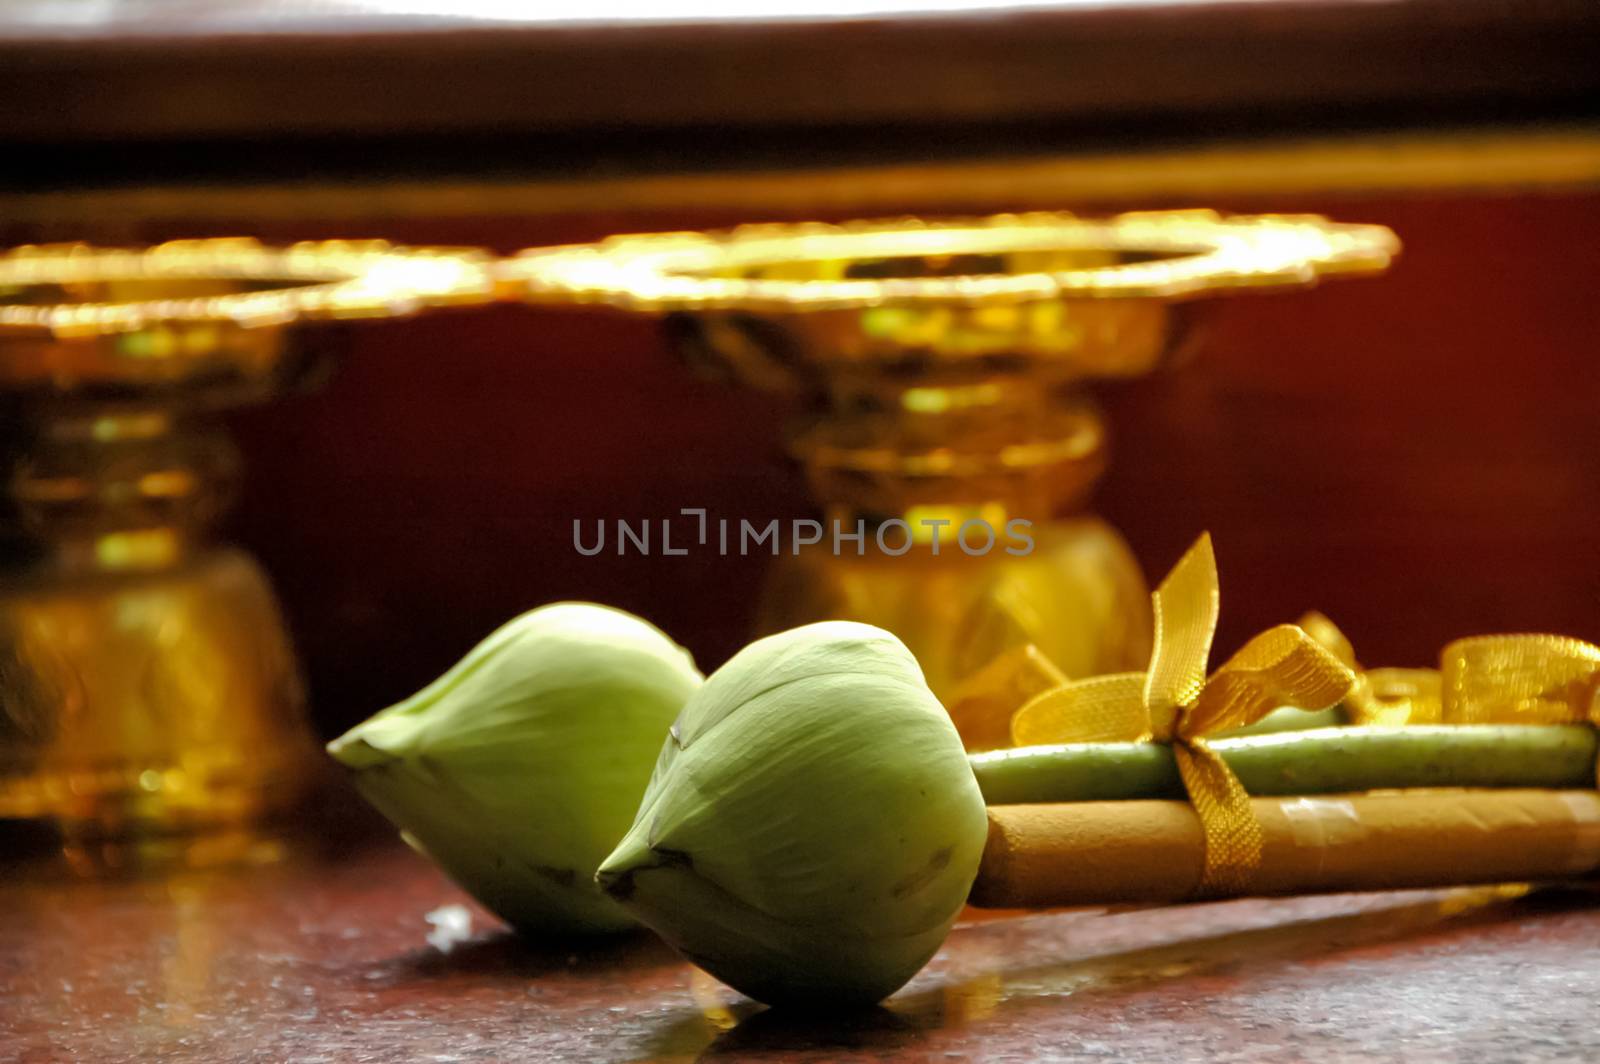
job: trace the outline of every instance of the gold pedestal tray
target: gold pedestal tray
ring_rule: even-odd
[[[1003,651],[1033,643],[1072,677],[1139,668],[1149,655],[1148,592],[1122,536],[1083,507],[1105,464],[1106,429],[1088,390],[1093,380],[1140,376],[1172,361],[1185,349],[1204,299],[1236,291],[1302,287],[1330,275],[1381,273],[1397,250],[1396,237],[1384,227],[1335,224],[1313,216],[1227,217],[1204,211],[1125,214],[1105,220],[1041,213],[970,220],[748,226],[724,233],[672,233],[614,237],[597,244],[527,251],[502,266],[502,273],[530,303],[592,303],[666,316],[689,355],[730,368],[749,383],[803,398],[810,410],[790,439],[828,519],[850,525],[905,521],[916,541],[905,555],[835,553],[828,543],[775,560],[759,621],[773,630],[825,617],[858,619],[892,629],[916,652],[934,689],[950,704],[967,678]],[[1015,518],[1031,522],[1031,553],[969,556],[949,537],[968,520],[999,529]],[[970,746],[1004,740],[957,716]],[[948,538],[937,554],[931,537],[941,528]]]
[[[10,484],[19,515],[40,546],[37,557],[0,574],[0,818],[48,822],[79,843],[245,828],[295,800],[313,763],[297,667],[272,591],[256,563],[238,550],[208,545],[207,532],[228,498],[238,469],[236,453],[214,415],[222,407],[261,400],[304,378],[315,359],[289,335],[310,322],[400,316],[434,304],[485,301],[493,292],[484,256],[445,249],[402,249],[375,242],[329,242],[270,249],[247,239],[175,242],[137,251],[75,246],[22,247],[0,254],[0,387],[27,413],[31,439]]]

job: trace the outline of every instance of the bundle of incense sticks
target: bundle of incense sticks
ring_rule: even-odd
[[[1008,721],[1015,748],[974,755],[972,762],[989,807],[989,836],[972,901],[994,907],[1181,901],[1207,897],[1378,889],[1569,878],[1600,870],[1600,795],[1596,791],[1596,725],[1600,720],[1600,647],[1565,637],[1533,634],[1484,636],[1454,641],[1443,650],[1439,670],[1404,670],[1403,683],[1359,669],[1348,641],[1323,617],[1311,615],[1312,629],[1284,624],[1260,634],[1208,677],[1206,663],[1218,616],[1218,579],[1209,537],[1202,536],[1154,592],[1155,648],[1147,671],[1068,681],[1027,654],[999,661],[975,683],[973,705],[996,704],[996,695],[1029,695]],[[1351,708],[1361,725],[1228,739],[1263,720],[1284,703],[1312,709]]]

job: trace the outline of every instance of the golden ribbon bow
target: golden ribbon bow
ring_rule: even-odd
[[[1377,669],[1361,672],[1345,635],[1327,618],[1315,613],[1303,618],[1301,624],[1338,658],[1357,671],[1357,683],[1348,700],[1354,723],[1535,724],[1588,723],[1600,727],[1600,647],[1574,638],[1544,634],[1508,634],[1469,637],[1452,642],[1442,650],[1440,669]]]
[[[1206,670],[1219,612],[1219,582],[1210,535],[1202,535],[1153,593],[1155,635],[1149,670],[1066,682],[1030,699],[1012,717],[1012,739],[1017,745],[1105,741],[1154,741],[1172,744],[1177,766],[1205,834],[1205,862],[1198,895],[1245,893],[1261,860],[1263,837],[1245,789],[1219,755],[1206,744],[1204,736],[1247,726],[1283,704],[1318,711],[1342,700],[1356,679],[1350,668],[1297,625],[1279,625],[1253,638],[1208,679]]]

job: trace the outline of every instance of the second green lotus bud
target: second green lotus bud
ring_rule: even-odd
[[[936,952],[966,901],[987,836],[986,809],[958,734],[909,651],[891,633],[863,624],[826,621],[756,641],[715,672],[686,704],[669,737],[632,828],[599,869],[600,884],[683,954],[735,988],[769,1004],[875,1003],[900,987]]]
[[[327,749],[352,771],[359,791],[470,894],[521,932],[567,934],[620,930],[634,925],[626,913],[600,893],[592,880],[597,865],[626,831],[652,771],[662,738],[701,678],[688,653],[647,622],[625,612],[586,603],[559,603],[528,612],[494,632],[435,683],[348,732]]]

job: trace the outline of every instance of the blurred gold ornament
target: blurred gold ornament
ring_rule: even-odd
[[[1106,428],[1089,390],[1095,380],[1140,376],[1179,360],[1190,347],[1199,308],[1210,296],[1312,285],[1324,277],[1381,273],[1398,250],[1396,237],[1382,226],[1336,224],[1315,216],[1230,217],[1207,211],[1174,211],[1087,218],[1068,214],[1023,214],[974,219],[745,226],[728,232],[617,236],[591,245],[531,250],[502,265],[502,278],[527,301],[544,304],[592,303],[669,316],[668,325],[691,360],[732,371],[750,384],[804,398],[812,411],[789,438],[828,520],[848,529],[903,523],[912,542],[904,555],[839,550],[826,541],[774,559],[758,621],[767,632],[822,618],[848,618],[886,627],[908,642],[973,749],[1002,744],[1013,704],[968,702],[972,676],[999,656],[1032,645],[1067,678],[1139,669],[1149,654],[1148,587],[1119,533],[1085,508],[1106,461]],[[998,531],[1029,521],[1030,552],[967,555],[954,536],[971,521]]]
[[[0,254],[0,390],[27,417],[32,434],[11,481],[11,495],[33,543],[32,559],[0,573],[0,816],[54,823],[73,844],[245,827],[286,806],[301,791],[314,756],[302,715],[300,678],[277,605],[259,566],[238,550],[207,545],[208,529],[225,506],[237,474],[238,456],[214,415],[219,408],[260,400],[306,379],[321,359],[288,335],[311,322],[396,316],[434,305],[487,300],[493,289],[483,256],[444,249],[401,249],[379,242],[324,242],[272,248],[244,238],[174,242],[144,249],[104,249],[78,245],[20,247]]]

